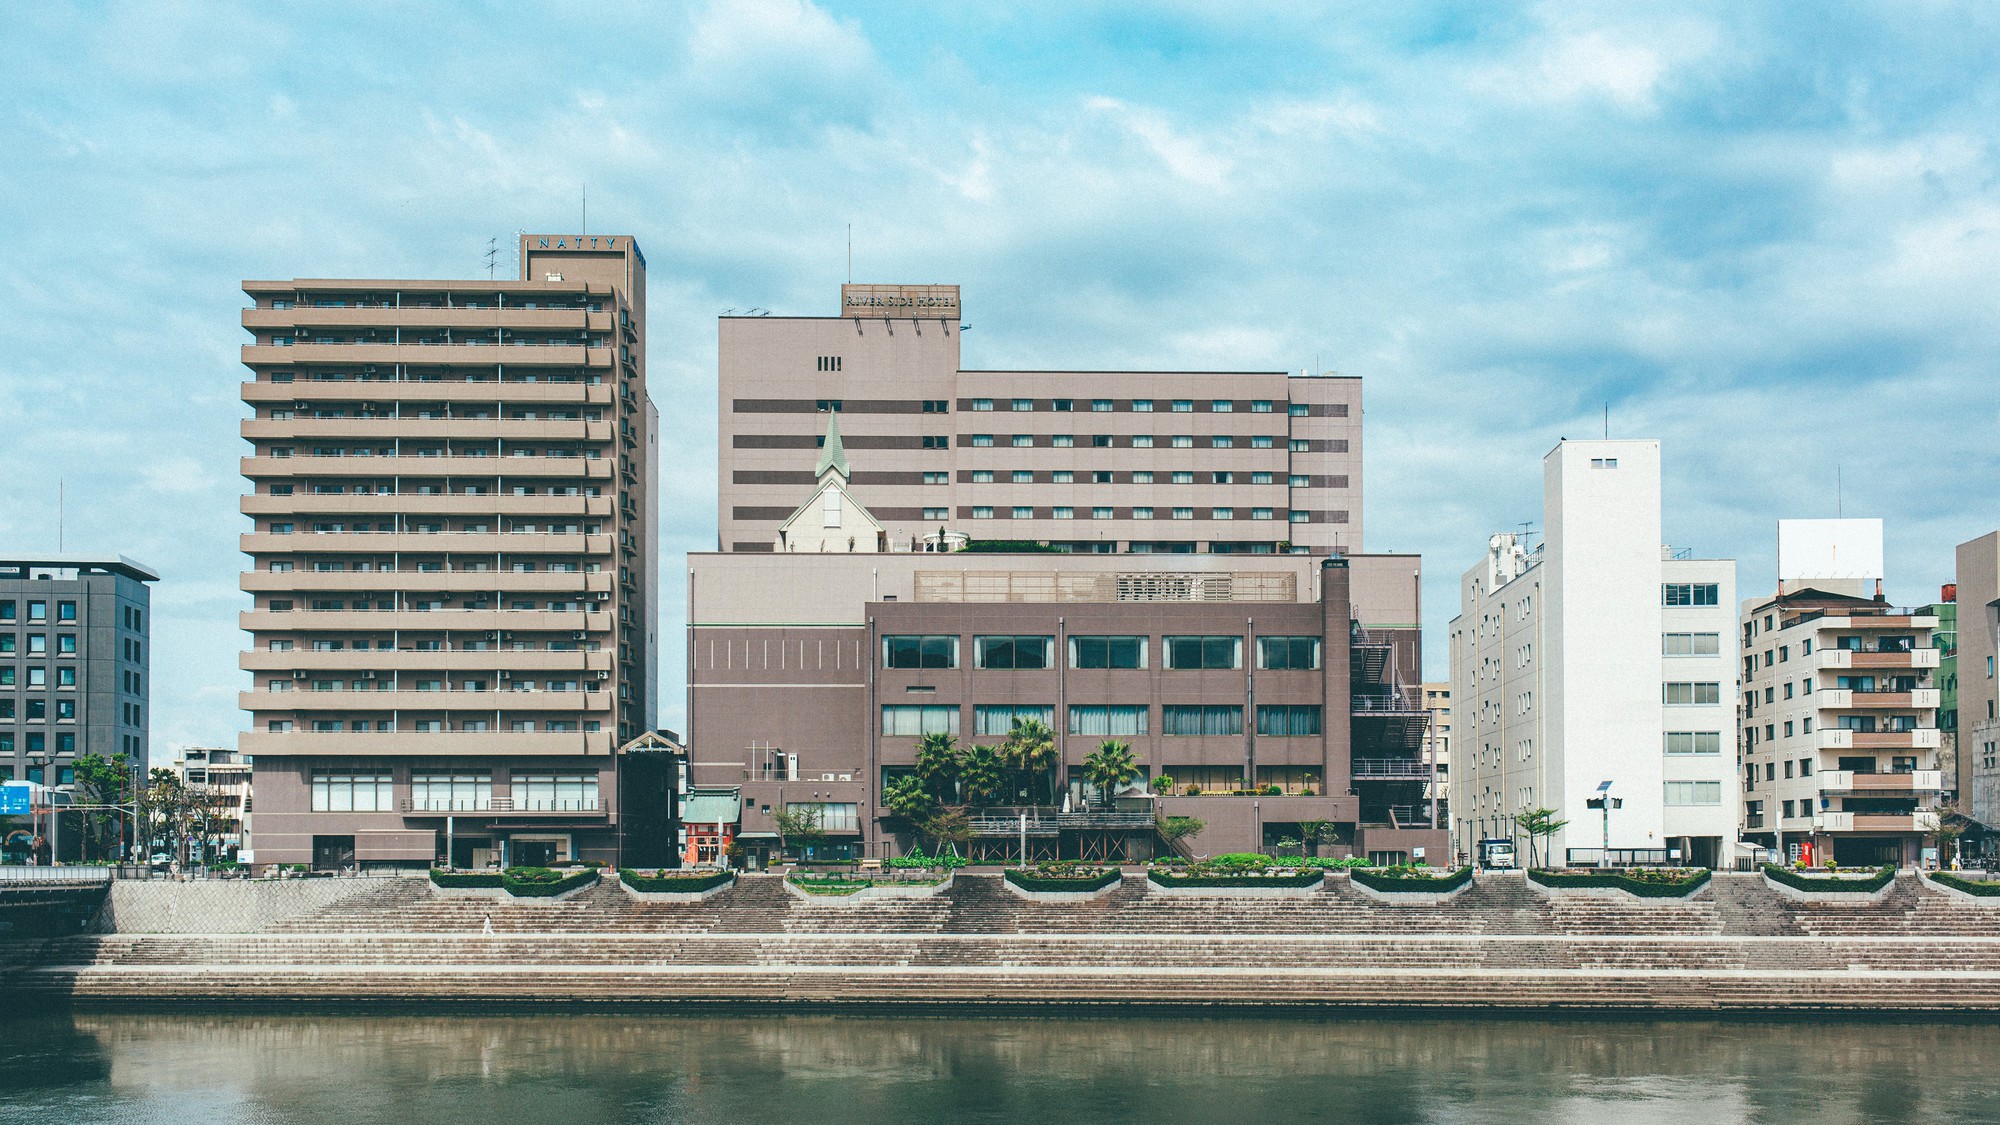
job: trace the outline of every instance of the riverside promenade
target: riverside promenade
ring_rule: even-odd
[[[11,1004],[193,1004],[239,999],[277,1004],[589,1006],[645,1003],[682,1009],[795,1008],[1014,1012],[1121,1007],[1161,1011],[1415,1011],[1558,1014],[2000,1012],[2000,905],[1944,891],[1906,872],[1880,894],[1846,902],[1802,901],[1754,874],[1721,874],[1688,899],[1639,899],[1614,890],[1546,891],[1516,873],[1485,873],[1452,898],[1386,902],[1336,875],[1304,894],[1166,893],[1138,873],[1083,901],[1031,901],[994,875],[962,872],[928,898],[808,898],[776,876],[749,875],[703,901],[638,901],[610,879],[561,901],[449,897],[419,877],[274,882],[120,883],[111,887],[90,933],[9,944],[0,999]]]

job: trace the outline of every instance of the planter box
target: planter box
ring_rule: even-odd
[[[1471,868],[1465,866],[1448,876],[1432,879],[1400,879],[1375,875],[1362,870],[1348,871],[1349,885],[1363,895],[1384,902],[1440,902],[1456,896],[1473,883]]]
[[[526,884],[517,882],[505,887],[508,895],[516,902],[556,902],[565,900],[596,886],[600,876],[595,868],[586,871],[567,876],[557,882],[544,884]],[[544,893],[543,888],[556,888]]]
[[[1014,871],[1004,872],[1002,881],[1009,891],[1026,900],[1044,902],[1077,902],[1093,900],[1119,887],[1122,883],[1122,873],[1113,869],[1102,881],[1084,880],[1058,880],[1027,877],[1029,886],[1016,881]],[[1078,884],[1074,889],[1043,889],[1064,882]]]
[[[1786,897],[1800,902],[1828,904],[1852,904],[1869,903],[1879,900],[1895,885],[1895,872],[1875,873],[1865,877],[1843,878],[1836,876],[1804,876],[1767,866],[1762,870],[1766,884]]]
[[[432,884],[432,893],[441,897],[463,899],[507,899],[513,897],[502,887],[454,887]]]
[[[785,887],[796,896],[815,901],[853,901],[859,899],[913,899],[934,897],[952,886],[952,874],[947,874],[938,884],[874,884],[848,892],[815,892],[792,882],[789,877],[784,878]]]
[[[737,876],[732,872],[722,873],[728,876],[699,889],[682,891],[642,890],[627,883],[621,871],[617,884],[626,895],[638,901],[681,902],[699,902],[715,896],[735,886]],[[691,884],[705,881],[698,877],[681,877]]]
[[[1539,893],[1559,897],[1594,897],[1618,899],[1685,899],[1709,884],[1711,875],[1706,872],[1684,882],[1671,884],[1653,883],[1631,879],[1612,872],[1579,873],[1530,870],[1527,875],[1528,884]]]
[[[2000,906],[2000,882],[1966,879],[1961,873],[1943,872],[1929,872],[1925,880],[1931,889],[1943,892],[1965,902],[1986,906]]]
[[[437,872],[432,872],[427,879],[433,893],[442,897],[472,899],[499,899],[508,897],[498,872],[465,872],[447,873],[442,876],[446,881],[441,883]]]
[[[1164,875],[1156,870],[1148,873],[1147,892],[1175,896],[1265,898],[1302,898],[1318,895],[1324,880],[1323,873],[1317,871],[1269,878],[1217,876]]]

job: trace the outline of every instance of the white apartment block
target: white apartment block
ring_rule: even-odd
[[[1451,622],[1452,696],[1459,721],[1449,797],[1455,850],[1470,856],[1481,839],[1512,839],[1525,857],[1529,842],[1516,823],[1523,811],[1549,807],[1569,824],[1551,840],[1542,864],[1676,862],[1720,867],[1733,861],[1736,848],[1737,801],[1732,740],[1736,678],[1734,560],[1700,559],[1661,544],[1661,475],[1657,440],[1562,441],[1544,460],[1545,542],[1531,551],[1518,533],[1492,536],[1485,559],[1462,576],[1460,614]],[[1588,806],[1606,781],[1615,806],[1606,814]]]

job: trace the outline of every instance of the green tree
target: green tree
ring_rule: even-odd
[[[1157,825],[1158,834],[1165,840],[1171,849],[1177,852],[1183,852],[1183,842],[1200,834],[1206,827],[1206,822],[1196,817],[1178,816],[1168,816],[1160,820]]]
[[[1939,802],[1930,812],[1930,825],[1927,829],[1937,847],[1940,867],[1949,869],[1957,853],[1957,840],[1968,830],[1969,824],[1961,809],[1956,798]]]
[[[913,775],[903,775],[891,779],[884,787],[882,793],[883,803],[893,814],[913,822],[927,816],[936,806],[936,801],[925,789],[921,780]]]
[[[1299,823],[1304,844],[1311,849],[1311,854],[1315,856],[1319,855],[1319,846],[1333,831],[1335,822],[1328,820],[1310,820]]]
[[[128,805],[133,799],[134,781],[128,756],[120,752],[108,759],[95,753],[76,758],[73,769],[76,791],[81,803],[108,805]],[[85,859],[102,858],[122,859],[122,841],[127,830],[137,827],[127,823],[130,815],[106,811],[91,811],[84,816],[83,854]]]
[[[1005,783],[1005,766],[998,752],[991,746],[973,745],[965,750],[960,762],[960,776],[965,801],[976,808],[994,804],[1001,794]]]
[[[973,835],[970,819],[962,809],[950,808],[940,808],[916,825],[919,833],[933,840],[933,854],[942,855],[948,850],[953,856],[959,854],[958,846],[970,840]]]
[[[785,804],[771,814],[773,825],[780,839],[781,850],[797,849],[801,855],[824,839],[826,835],[823,827],[822,806],[810,803]]]
[[[942,804],[956,803],[962,762],[962,756],[954,737],[947,733],[935,732],[921,736],[916,749],[915,772],[928,792]]]
[[[1170,775],[1163,774],[1154,777],[1150,783],[1150,788],[1157,794],[1161,796],[1171,795],[1175,784],[1175,779]]]
[[[1004,758],[1020,777],[1022,789],[1031,801],[1040,800],[1045,794],[1049,805],[1054,803],[1054,772],[1058,758],[1054,731],[1040,719],[1016,717],[1001,747]]]
[[[1525,810],[1515,817],[1516,827],[1530,837],[1530,868],[1539,864],[1535,842],[1538,837],[1552,843],[1552,837],[1569,823],[1566,819],[1558,819],[1556,811],[1548,808]]]
[[[1085,776],[1098,791],[1103,805],[1109,807],[1118,788],[1136,779],[1140,773],[1139,763],[1127,742],[1107,738],[1082,763]]]

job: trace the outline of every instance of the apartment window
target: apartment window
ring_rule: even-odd
[[[1168,736],[1192,737],[1241,735],[1243,730],[1243,708],[1239,705],[1163,705],[1162,710],[1162,734]]]
[[[1113,400],[1103,399],[1093,399],[1091,408],[1093,412],[1110,412],[1114,409]]]
[[[57,621],[62,622],[74,622],[77,618],[76,602],[72,601],[58,601],[57,606]]]
[[[1318,705],[1257,705],[1257,735],[1267,737],[1312,737],[1322,734],[1322,708]]]
[[[949,508],[941,507],[922,508],[922,518],[927,521],[936,520],[949,520]]]
[[[1144,636],[1073,636],[1069,638],[1070,666],[1076,669],[1143,669],[1147,667],[1148,638]]]
[[[1250,440],[1251,448],[1256,449],[1267,449],[1274,448],[1274,438],[1269,435],[1253,435]]]
[[[57,639],[58,644],[57,651],[59,655],[74,655],[77,651],[77,643],[75,634],[58,634]]]
[[[1131,475],[1131,482],[1135,484],[1142,484],[1149,485],[1154,483],[1154,473],[1150,470],[1134,470]]]
[[[1166,653],[1166,668],[1176,670],[1215,669],[1233,669],[1241,667],[1241,637],[1230,635],[1217,636],[1166,636],[1163,641]]]
[[[1720,755],[1722,733],[1710,731],[1670,731],[1664,733],[1665,753],[1669,755]]]
[[[1310,452],[1310,444],[1309,440],[1303,439],[1291,439],[1288,445],[1289,451],[1293,453],[1305,453]]]
[[[958,707],[947,705],[882,705],[882,735],[896,737],[918,737],[929,734],[948,734],[956,736],[959,732],[960,711]]]
[[[1254,413],[1269,413],[1273,412],[1273,402],[1270,400],[1252,400],[1250,406],[1250,411]]]
[[[1051,446],[1054,448],[1074,448],[1074,435],[1066,434],[1057,434],[1051,436]]]
[[[949,412],[949,400],[922,400],[922,412],[932,414],[944,414]]]
[[[1174,471],[1171,475],[1171,482],[1178,485],[1183,484],[1193,484],[1193,475],[1192,471]]]
[[[1193,400],[1172,400],[1171,405],[1171,411],[1178,413],[1186,413],[1193,412]]]
[[[1172,448],[1193,448],[1193,437],[1190,435],[1173,435],[1170,440],[1170,444]]]
[[[1303,510],[1291,510],[1288,514],[1288,519],[1290,523],[1299,524],[1310,522],[1310,512]]]
[[[974,411],[993,411],[993,400],[989,398],[976,398],[971,400],[970,409]]]
[[[1029,412],[1033,410],[1033,400],[1025,398],[1014,398],[1011,403],[1011,409],[1016,412]]]
[[[1001,636],[983,635],[974,637],[975,666],[982,669],[1044,669],[1052,666],[1054,638],[1050,636],[1027,635],[1021,636]]]
[[[1133,412],[1154,412],[1154,402],[1150,399],[1134,399],[1132,405]]]
[[[1210,518],[1213,520],[1234,520],[1234,509],[1230,507],[1217,507],[1211,509],[1211,514]]]
[[[11,622],[17,620],[17,601],[11,600],[0,600],[0,621]]]
[[[1267,507],[1253,507],[1251,510],[1251,518],[1254,520],[1269,520],[1274,518],[1274,509]]]
[[[1056,506],[1051,509],[1051,519],[1064,520],[1073,518],[1073,507],[1069,506]]]
[[[1034,508],[1031,506],[1014,506],[1011,510],[1013,519],[1032,519],[1034,516]]]
[[[1034,720],[1046,724],[1053,723],[1053,708],[1049,706],[1025,705],[980,705],[975,707],[975,732],[977,736],[1002,737],[1010,734],[1016,721]]]
[[[1268,471],[1253,471],[1251,475],[1251,483],[1254,485],[1268,485],[1274,483],[1274,478],[1272,473]]]
[[[1664,805],[1671,807],[1719,806],[1722,802],[1720,781],[1669,781],[1664,783],[1665,787]]]
[[[949,483],[949,473],[942,471],[927,471],[922,474],[922,482],[926,485],[943,485]]]
[[[941,435],[935,436],[926,434],[922,439],[922,449],[947,449],[951,446],[949,436]]]
[[[974,448],[985,448],[992,447],[994,442],[993,434],[975,434],[971,436],[971,443]]]
[[[490,771],[436,772],[425,771],[412,773],[411,801],[412,809],[422,811],[482,811],[491,808],[492,782]]]
[[[1029,470],[1012,470],[1010,476],[1011,482],[1019,484],[1032,483],[1033,479],[1033,473]]]
[[[1717,583],[1663,583],[1663,606],[1702,606],[1713,607],[1719,604],[1719,588]]]
[[[1074,408],[1073,399],[1059,398],[1052,401],[1052,405],[1054,410],[1058,412],[1071,412]]]
[[[515,808],[539,811],[593,811],[598,809],[598,775],[594,772],[514,774],[511,787]]]
[[[47,601],[32,600],[28,603],[28,618],[30,622],[42,622],[47,620]]]
[[[1719,633],[1665,633],[1663,637],[1663,655],[1672,656],[1707,655],[1719,655]]]
[[[1134,435],[1132,439],[1132,444],[1133,448],[1154,448],[1154,439],[1152,435]]]
[[[978,505],[972,506],[972,519],[991,519],[994,515],[994,510],[992,506]]]
[[[1711,705],[1719,703],[1719,684],[1715,682],[1671,682],[1663,685],[1665,703],[1669,705]]]
[[[1134,705],[1073,705],[1068,708],[1068,733],[1072,735],[1129,737],[1147,735],[1149,731],[1149,709],[1146,704]]]
[[[1014,434],[1011,440],[1013,446],[1018,448],[1025,447],[1032,447],[1034,443],[1032,435],[1022,434]]]
[[[1132,510],[1132,518],[1136,520],[1150,520],[1155,518],[1154,512],[1154,508],[1150,506],[1135,506]]]
[[[1112,435],[1102,434],[1093,435],[1091,439],[1092,447],[1097,448],[1110,448],[1114,444]]]
[[[890,635],[883,638],[884,666],[891,668],[957,668],[959,637],[952,635]]]
[[[1051,474],[1052,483],[1065,484],[1074,482],[1074,474],[1073,470],[1054,470]]]
[[[1172,518],[1176,520],[1193,520],[1193,511],[1192,507],[1174,507],[1172,510]]]
[[[1258,668],[1268,670],[1307,670],[1319,668],[1321,659],[1320,638],[1309,636],[1267,636],[1257,638]]]
[[[1091,518],[1096,519],[1110,519],[1114,518],[1114,508],[1107,506],[1094,506],[1091,510]]]
[[[1288,416],[1293,417],[1305,417],[1309,415],[1309,408],[1308,404],[1302,403],[1292,403],[1288,405]]]
[[[312,773],[311,811],[330,812],[394,812],[393,776],[389,771],[317,770]]]

